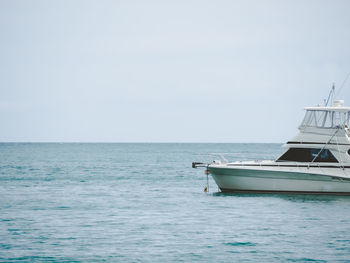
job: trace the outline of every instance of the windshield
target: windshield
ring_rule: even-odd
[[[301,125],[303,127],[310,127],[327,128],[331,128],[344,127],[345,125],[349,126],[349,122],[350,112],[339,112],[335,111],[317,110],[307,110],[303,121]]]

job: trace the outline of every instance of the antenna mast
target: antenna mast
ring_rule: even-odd
[[[331,90],[328,97],[327,101],[325,101],[325,106],[327,106],[331,98],[331,105],[333,105],[334,99],[335,88],[335,84],[333,83]]]

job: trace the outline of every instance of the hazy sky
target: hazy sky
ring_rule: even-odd
[[[194,1],[96,1],[54,1],[0,0],[0,141],[152,142],[285,142],[297,133],[297,128],[303,117],[303,107],[320,104],[327,95],[334,81],[339,88],[350,70],[350,1],[234,1],[230,0]],[[339,94],[350,106],[350,78]]]

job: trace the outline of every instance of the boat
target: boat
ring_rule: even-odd
[[[267,193],[296,193],[319,194],[331,194],[350,195],[350,132],[349,127],[350,111],[350,107],[344,107],[344,100],[334,100],[329,107],[327,103],[321,106],[305,107],[306,112],[299,129],[299,133],[292,139],[283,145],[287,150],[275,160],[247,161],[238,161],[234,162],[220,161],[216,160],[209,164],[195,162],[191,164],[193,168],[201,167],[206,167],[206,172],[211,175],[222,192],[244,192]]]

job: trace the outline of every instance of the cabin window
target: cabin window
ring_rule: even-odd
[[[323,149],[320,153],[321,149],[317,148],[291,148],[281,156],[277,161],[285,161],[306,162],[311,162],[313,159],[315,163],[316,162],[327,162],[338,163],[337,159],[334,156],[328,149]],[[316,157],[315,161],[314,159]]]
[[[350,156],[350,148],[347,152]]]

